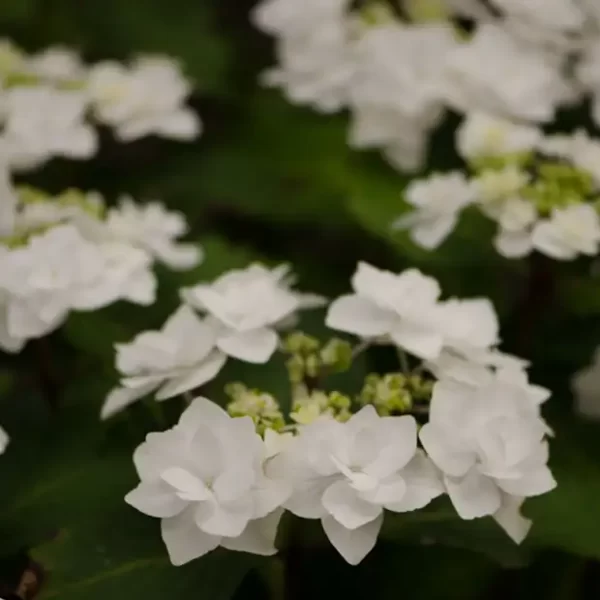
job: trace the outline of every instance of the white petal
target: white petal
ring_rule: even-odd
[[[203,519],[197,519],[196,523],[203,531],[212,535],[231,537],[237,537],[242,533],[253,516],[253,507],[252,498],[248,497],[230,503],[226,505],[218,504],[213,505],[213,510],[209,515],[203,514]]]
[[[161,520],[161,526],[162,538],[167,548],[171,562],[174,566],[180,566],[204,555],[218,547],[221,540],[220,536],[210,535],[200,530],[195,524],[193,506],[174,517]]]
[[[269,360],[277,348],[278,338],[276,332],[271,329],[265,328],[261,328],[243,332],[239,332],[231,330],[218,338],[217,343],[218,347],[226,354],[234,358],[248,362],[260,364],[265,363]]]
[[[202,125],[197,115],[189,109],[183,108],[163,117],[157,124],[157,133],[169,138],[184,141],[188,141],[197,137],[202,132]]]
[[[170,381],[159,389],[156,395],[157,400],[165,400],[192,390],[201,386],[215,378],[224,365],[227,359],[226,355],[217,351],[213,351],[203,362],[186,373]]]
[[[574,259],[577,255],[577,250],[566,244],[557,231],[554,224],[549,221],[541,221],[535,227],[533,233],[533,244],[536,249],[550,257],[560,260],[567,260]]]
[[[394,328],[390,334],[394,343],[417,357],[427,360],[435,360],[440,354],[443,347],[443,338],[441,334],[434,331],[425,329],[425,327],[401,321]]]
[[[151,483],[141,482],[137,487],[125,496],[125,501],[130,505],[146,515],[159,518],[172,517],[176,516],[187,507],[188,502],[180,498],[174,493],[173,489],[163,482],[153,482]]]
[[[263,477],[253,492],[254,498],[254,514],[255,518],[261,518],[265,516],[281,506],[288,500],[292,492],[292,487],[290,481],[275,479],[270,479]]]
[[[396,317],[392,312],[380,308],[370,301],[357,295],[347,295],[339,298],[330,305],[326,319],[326,324],[329,328],[367,337],[377,337],[389,333],[396,321]]]
[[[151,383],[145,386],[134,388],[116,388],[111,391],[107,397],[101,409],[100,417],[102,420],[107,419],[121,411],[139,399],[151,393],[157,386]]]
[[[291,512],[299,517],[309,519],[320,518],[326,515],[327,511],[323,505],[323,496],[326,490],[331,484],[331,478],[327,477],[321,477],[313,480],[304,481],[293,492],[292,497],[283,505]]]
[[[359,528],[352,530],[345,528],[340,524],[331,516],[324,517],[321,522],[326,535],[332,544],[344,559],[351,565],[358,565],[363,559],[375,546],[383,521],[383,512],[375,519]]]
[[[533,248],[531,233],[527,231],[514,231],[500,230],[494,239],[494,246],[499,254],[507,258],[520,258],[529,255]]]
[[[177,427],[184,431],[188,432],[193,436],[196,432],[199,425],[204,425],[210,427],[218,427],[230,419],[229,415],[220,407],[215,403],[206,398],[200,397],[194,400],[190,405],[182,414]]]
[[[417,225],[412,229],[411,236],[414,242],[425,249],[432,250],[436,248],[445,240],[455,227],[457,220],[457,214],[445,215],[429,220]]]
[[[476,457],[474,453],[457,448],[446,432],[430,423],[423,425],[419,433],[419,438],[428,454],[435,464],[439,468],[445,473],[452,476],[460,477],[466,474],[475,463]]]
[[[326,510],[342,525],[348,529],[355,529],[362,526],[378,517],[382,510],[380,506],[370,503],[360,498],[356,490],[351,487],[346,481],[338,481],[327,488],[323,496],[323,504]]]
[[[248,467],[247,463],[240,460],[238,465],[233,468],[224,470],[215,480],[213,486],[213,490],[218,502],[223,503],[235,502],[243,497],[247,497],[255,482],[256,476],[254,471]]]
[[[274,545],[278,526],[284,511],[280,509],[275,511],[263,518],[250,521],[241,535],[235,538],[223,538],[221,545],[229,550],[245,552],[265,556],[269,556],[275,554],[277,550]]]
[[[549,468],[545,466],[530,472],[525,473],[518,479],[497,479],[496,482],[501,489],[509,494],[524,497],[530,497],[540,495],[548,492],[555,488],[557,484]]]
[[[400,417],[388,417],[380,418],[376,431],[379,438],[381,451],[375,460],[363,468],[366,473],[380,478],[384,478],[405,467],[414,456],[417,448],[417,425],[413,416],[402,416]]]
[[[500,508],[501,500],[501,494],[494,481],[472,469],[471,471],[461,479],[445,477],[445,482],[446,488],[452,502],[460,517],[464,519],[472,519],[494,514]]]
[[[178,497],[188,502],[195,502],[207,500],[211,497],[210,491],[201,479],[185,469],[178,467],[170,467],[161,474],[161,479],[170,486],[172,492],[176,493]]]
[[[193,244],[179,244],[164,242],[166,243],[154,244],[152,248],[158,259],[173,270],[181,271],[190,269],[198,265],[201,261],[203,257],[203,252],[199,247]]]
[[[361,497],[365,500],[369,502],[381,505],[386,505],[392,503],[401,501],[405,495],[407,490],[406,482],[402,476],[397,474],[386,478],[375,490],[361,493]]]
[[[522,516],[520,510],[524,499],[519,497],[511,496],[504,493],[500,509],[492,516],[496,521],[515,543],[520,544],[526,537],[532,525],[532,521]]]

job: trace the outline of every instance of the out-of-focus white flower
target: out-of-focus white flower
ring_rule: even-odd
[[[182,565],[206,554],[219,546],[232,550],[268,555],[275,554],[274,540],[281,512],[278,508],[288,498],[289,490],[288,486],[266,476],[263,468],[265,451],[261,438],[256,433],[250,417],[232,418],[215,404],[204,398],[198,398],[190,406],[173,429],[160,433],[151,433],[134,454],[134,461],[141,483],[125,497],[126,502],[144,514],[161,519],[162,538],[167,548],[171,562],[175,565]]]
[[[541,152],[552,157],[562,158],[570,162],[575,166],[589,173],[593,178],[596,186],[600,186],[600,142],[596,139],[592,138],[585,130],[580,129],[569,135],[555,135],[547,136],[540,141],[539,148]]]
[[[156,202],[138,204],[128,197],[124,197],[117,208],[111,208],[108,213],[106,221],[106,226],[110,234],[121,240],[129,242],[144,250],[173,269],[188,269],[198,265],[202,258],[201,250],[193,244],[178,244],[176,239],[186,234],[188,229],[185,217],[181,212],[167,211],[163,204]]]
[[[383,508],[396,512],[407,512],[422,508],[444,491],[432,464],[417,448],[417,427],[413,416],[379,418],[373,406],[367,406],[343,424],[331,419],[323,419],[302,427],[299,436],[281,456],[284,467],[294,486],[292,496],[285,507],[300,517],[321,520],[326,536],[349,564],[358,564],[374,547],[383,519]]]
[[[430,131],[440,120],[444,112],[440,85],[444,63],[444,56],[455,47],[456,43],[451,27],[443,25],[406,26],[392,22],[365,28],[353,48],[353,56],[357,66],[350,93],[350,104],[353,114],[353,122],[350,138],[351,145],[359,148],[380,147],[386,150],[388,157],[401,168],[413,169],[421,167],[424,157],[425,143]]]
[[[485,215],[497,221],[502,218],[506,203],[520,197],[522,190],[530,182],[530,177],[526,171],[517,165],[508,165],[501,170],[487,169],[472,180],[476,196],[476,201]]]
[[[532,243],[536,249],[553,258],[560,260],[572,260],[581,254],[592,256],[598,253],[600,242],[600,218],[594,207],[588,204],[577,204],[560,209],[554,209],[550,218],[537,223],[533,231]]]
[[[156,400],[164,400],[198,387],[214,378],[225,364],[226,356],[215,348],[216,337],[215,330],[197,316],[191,308],[183,304],[165,324],[161,331],[149,331],[141,333],[130,344],[117,344],[117,368],[123,376],[120,387],[112,391],[107,398],[102,408],[101,417],[107,418],[120,411],[137,400],[157,390]]]
[[[2,136],[2,141],[7,150],[11,167],[17,170],[28,170],[39,166],[51,158],[57,156],[82,159],[93,155],[97,147],[97,138],[94,129],[83,121],[87,105],[87,98],[83,92],[58,90],[47,86],[35,86],[33,87],[18,87],[7,90],[0,99],[0,103],[7,116],[4,130]]]
[[[454,172],[447,174],[434,174],[429,179],[413,181],[408,187],[405,196],[407,202],[417,209],[413,212],[402,216],[393,223],[392,227],[398,229],[410,229],[411,237],[415,243],[422,247],[429,249],[437,248],[453,230],[456,225],[460,211],[473,202],[475,196],[473,187],[461,172]]]
[[[17,196],[13,188],[8,168],[4,165],[0,165],[0,237],[8,236],[12,234],[15,226],[17,202]]]
[[[542,135],[540,130],[533,126],[519,124],[481,112],[475,112],[467,115],[457,131],[457,147],[462,157],[468,160],[491,157],[497,157],[530,152],[539,144]]]
[[[123,141],[132,141],[152,134],[180,140],[191,140],[198,136],[201,130],[201,125],[197,115],[190,109],[183,106],[191,91],[190,83],[183,77],[178,64],[168,57],[140,57],[130,68],[111,62],[102,62],[90,68],[88,90],[99,121],[115,128],[117,137]]]
[[[558,64],[544,53],[536,51],[521,44],[499,25],[483,24],[478,27],[471,41],[461,45],[448,56],[446,68],[445,93],[448,102],[456,109],[467,113],[480,111],[520,121],[545,122],[553,118],[557,106],[570,98],[571,90],[563,78]]]
[[[543,494],[554,488],[556,483],[547,465],[548,449],[545,437],[548,429],[523,386],[499,381],[478,388],[447,381],[439,381],[434,387],[430,410],[430,421],[420,429],[420,439],[431,459],[444,474],[445,487],[456,510],[462,519],[471,519],[500,513],[499,523],[516,542],[521,542],[529,528],[523,520],[517,519],[518,511],[504,511],[508,502],[519,503],[523,498]]]
[[[292,280],[289,276],[289,269],[286,264],[271,270],[259,264],[254,264],[243,270],[234,270],[227,272],[211,284],[202,284],[183,290],[182,297],[188,304],[201,311],[210,315],[211,321],[217,332],[216,345],[221,351],[230,356],[247,362],[262,363],[267,362],[277,348],[278,338],[276,328],[294,315],[299,309],[322,305],[322,299],[314,296],[304,295],[291,289]]]
[[[574,376],[571,383],[575,399],[575,405],[576,411],[581,415],[593,419],[600,419],[600,351],[597,349],[593,357],[591,364],[577,372]]]
[[[439,356],[444,344],[444,331],[441,323],[438,302],[440,291],[437,281],[414,269],[409,269],[398,275],[377,269],[366,263],[361,262],[351,281],[355,294],[340,297],[331,304],[327,316],[326,323],[328,327],[367,338],[391,340],[394,344],[423,359],[433,360]]]
[[[0,80],[9,75],[20,70],[24,67],[26,60],[26,54],[12,42],[6,38],[0,40]]]
[[[533,249],[532,229],[538,218],[537,208],[530,202],[517,196],[505,201],[497,211],[497,219],[500,230],[494,239],[494,246],[500,254],[508,258],[520,258],[529,254]]]
[[[68,48],[59,46],[55,46],[47,49],[33,56],[27,60],[24,70],[33,74],[48,82],[55,82],[59,83],[80,80],[82,84],[86,73],[84,65],[78,53]]]

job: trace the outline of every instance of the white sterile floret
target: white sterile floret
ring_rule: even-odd
[[[537,250],[553,258],[560,260],[571,260],[582,254],[592,256],[598,253],[600,245],[600,218],[595,208],[588,204],[577,204],[562,208],[554,209],[550,218],[539,222],[534,228],[532,237],[533,245]]]
[[[155,57],[150,56],[138,58],[130,68],[112,62],[100,62],[90,70],[88,86],[97,119],[114,128],[119,139],[123,141],[132,141],[152,134],[179,140],[191,140],[198,136],[201,130],[201,124],[196,114],[183,104],[191,92],[190,83],[184,78],[177,62],[166,57]]]
[[[164,205],[158,202],[151,202],[143,204],[138,204],[128,197],[123,197],[117,207],[110,209],[107,214],[106,227],[109,234],[117,239],[126,241],[149,253],[152,257],[164,263],[172,269],[188,269],[198,265],[202,258],[201,250],[196,245],[178,243],[177,238],[181,237],[187,233],[188,229],[185,217],[182,213],[167,210]]]
[[[457,146],[460,154],[464,159],[469,160],[492,157],[500,157],[508,155],[516,155],[534,150],[541,140],[542,135],[540,130],[533,126],[518,124],[508,120],[481,112],[468,113],[457,131]]]
[[[157,390],[156,400],[164,400],[191,390],[202,385],[215,377],[226,362],[226,356],[215,347],[216,337],[215,330],[208,324],[197,316],[190,307],[183,305],[167,321],[161,331],[149,331],[141,333],[129,344],[116,344],[117,353],[116,364],[118,371],[122,374],[121,387],[114,389],[107,398],[102,408],[101,417],[107,418],[120,411],[137,400]]]
[[[532,229],[539,217],[536,207],[530,202],[519,197],[514,197],[505,201],[497,210],[496,217],[500,229],[494,239],[494,246],[501,255],[510,258],[520,258],[529,254],[533,249]]]
[[[30,57],[24,67],[24,70],[35,75],[45,81],[54,83],[73,82],[79,83],[83,86],[86,74],[85,67],[79,55],[71,49],[60,46],[54,46]]]
[[[224,353],[234,358],[253,363],[266,363],[276,350],[279,338],[276,329],[290,319],[302,308],[310,308],[322,304],[322,299],[315,296],[302,294],[290,288],[294,278],[290,278],[288,265],[282,265],[271,270],[259,264],[254,264],[245,269],[228,271],[211,284],[202,284],[182,290],[182,298],[192,307],[210,316],[210,320],[217,333],[216,345]]]
[[[460,46],[448,56],[446,65],[445,88],[446,99],[456,109],[467,113],[481,111],[511,119],[533,122],[546,122],[553,118],[556,108],[569,97],[570,89],[563,79],[559,65],[544,53],[533,50],[520,43],[499,25],[484,24],[479,26],[473,38]]]
[[[398,346],[421,358],[432,360],[438,357],[444,345],[444,333],[440,320],[438,301],[441,290],[436,280],[423,274],[415,269],[410,269],[398,274],[380,270],[362,261],[352,279],[353,294],[340,297],[331,304],[327,315],[326,324],[330,328],[358,335],[365,338],[389,340]]]
[[[350,97],[353,120],[349,144],[358,148],[380,147],[384,149],[389,160],[400,169],[417,169],[422,166],[426,142],[432,128],[438,124],[444,112],[442,101],[440,82],[443,68],[443,57],[457,45],[452,29],[445,25],[426,25],[409,27],[394,22],[366,27],[353,47],[353,55],[357,65],[357,70],[352,82]]]
[[[541,152],[549,156],[563,159],[569,161],[576,167],[585,171],[591,175],[596,186],[600,186],[600,140],[591,137],[584,129],[579,129],[569,135],[555,135],[547,136],[540,141],[539,148]]]
[[[285,469],[292,481],[294,492],[284,507],[302,518],[320,519],[327,537],[349,564],[357,564],[374,548],[383,520],[383,510],[406,512],[422,508],[442,493],[443,488],[433,465],[417,447],[417,426],[413,416],[379,417],[372,406],[366,406],[345,423],[326,418],[302,427],[298,436],[280,457]]]
[[[87,98],[84,92],[60,90],[45,86],[11,88],[5,92],[0,100],[0,106],[7,116],[1,140],[8,151],[12,168],[19,170],[36,168],[54,156],[82,159],[91,157],[97,149],[97,137],[93,128],[83,121],[87,107]]]
[[[95,310],[127,296],[131,282],[123,272],[126,267],[120,263],[112,269],[106,267],[110,262],[105,249],[89,242],[83,238],[76,228],[70,225],[61,225],[31,239],[27,245],[11,250],[5,257],[2,277],[3,287],[9,293],[8,312],[8,329],[12,337],[29,339],[44,335],[62,324],[70,310]]]
[[[402,216],[393,223],[392,227],[398,229],[409,229],[413,240],[417,245],[429,249],[437,248],[447,237],[455,227],[461,210],[472,203],[475,198],[474,188],[460,171],[447,174],[434,174],[428,179],[415,181],[408,185],[405,195],[406,201],[417,209],[413,212]]]
[[[265,453],[264,444],[249,417],[232,418],[214,403],[204,398],[197,398],[183,414],[178,424],[172,429],[161,433],[151,433],[134,454],[134,461],[141,483],[125,497],[126,502],[144,514],[161,519],[162,538],[167,548],[171,562],[179,567],[219,547],[262,555],[273,555],[276,551],[274,544],[277,527],[282,512],[279,508],[289,495],[290,489],[286,483],[267,476],[265,470]]]
[[[577,372],[573,377],[571,384],[574,394],[576,411],[581,415],[593,419],[600,419],[600,350],[596,349],[591,364]]]
[[[497,379],[486,385],[474,387],[451,381],[440,381],[435,384],[430,409],[430,421],[420,429],[420,439],[429,456],[444,474],[444,484],[452,502],[461,518],[470,519],[492,515],[516,542],[520,543],[528,533],[529,523],[519,515],[518,508],[523,498],[544,494],[554,488],[556,483],[548,467],[548,445],[544,438],[549,430],[539,414],[539,407],[533,404],[527,390],[521,385]]]

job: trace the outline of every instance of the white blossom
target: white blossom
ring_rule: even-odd
[[[192,140],[200,134],[201,126],[198,117],[192,110],[184,106],[184,102],[191,92],[191,86],[183,76],[177,63],[169,58],[148,56],[137,59],[129,69],[115,62],[101,62],[90,69],[88,86],[97,119],[101,122],[115,128],[117,137],[123,141],[132,141],[152,134],[179,140]]]
[[[314,296],[302,294],[291,289],[292,280],[289,276],[289,267],[283,265],[271,270],[259,264],[254,264],[243,270],[237,269],[227,272],[211,284],[202,284],[181,291],[183,299],[193,307],[209,315],[217,333],[216,345],[224,353],[234,358],[253,363],[266,363],[277,348],[278,338],[276,328],[295,315],[299,309],[316,306],[322,303],[322,299]]]
[[[30,57],[23,69],[41,78],[45,81],[58,83],[80,81],[82,85],[86,74],[84,65],[78,53],[68,48],[60,46],[54,46]]]
[[[393,223],[392,227],[399,229],[410,229],[412,240],[420,246],[429,249],[437,248],[447,237],[455,227],[461,210],[472,203],[475,198],[474,189],[461,172],[453,172],[448,174],[433,174],[429,179],[412,181],[408,187],[405,194],[406,201],[417,209],[413,212],[402,216]]]
[[[436,280],[424,275],[416,269],[409,269],[398,275],[377,269],[362,261],[352,279],[353,294],[340,297],[332,303],[327,314],[326,323],[330,328],[354,334],[366,338],[391,340],[394,344],[423,359],[433,360],[439,356],[444,344],[444,334],[440,319],[438,300],[441,291]]]
[[[600,218],[594,207],[588,204],[577,204],[566,207],[554,209],[550,218],[537,223],[533,231],[533,246],[542,253],[559,260],[572,260],[581,254],[592,256],[598,253],[600,242]]]
[[[123,197],[117,208],[111,208],[108,212],[106,223],[107,231],[118,240],[124,240],[148,252],[151,256],[164,263],[173,269],[188,269],[197,265],[203,259],[199,248],[192,244],[178,244],[177,239],[187,233],[188,229],[185,217],[182,213],[166,210],[163,204],[156,202],[138,204],[128,197]]]
[[[388,158],[401,169],[415,169],[422,166],[427,138],[431,129],[438,124],[443,114],[441,85],[444,55],[452,50],[456,44],[451,28],[444,25],[428,25],[407,27],[398,23],[387,22],[382,25],[366,27],[353,48],[353,55],[357,65],[357,70],[352,82],[350,97],[353,120],[349,144],[359,148],[380,147],[386,150]]]
[[[366,406],[344,424],[332,419],[323,419],[302,427],[299,436],[282,456],[286,471],[292,479],[294,490],[290,499],[285,505],[291,512],[303,518],[320,519],[327,537],[348,563],[357,565],[374,547],[382,524],[384,508],[396,512],[407,512],[422,508],[444,491],[436,472],[428,459],[417,448],[417,427],[413,416],[391,417],[379,417],[372,406]]]
[[[556,483],[547,465],[548,449],[545,437],[548,429],[523,386],[497,380],[487,385],[474,387],[451,381],[440,381],[435,385],[430,407],[430,421],[421,428],[419,436],[429,456],[444,474],[444,485],[461,519],[471,519],[500,513],[498,521],[517,542],[523,541],[529,525],[519,517],[517,508],[523,498],[543,494],[554,488]],[[507,511],[507,505],[512,505],[513,510]]]
[[[126,502],[143,513],[161,520],[162,538],[167,548],[171,562],[175,565],[181,565],[204,555],[220,546],[233,550],[269,556],[276,552],[274,545],[276,531],[281,512],[278,508],[287,498],[290,488],[283,482],[267,477],[264,470],[264,444],[255,431],[253,421],[248,417],[232,418],[215,404],[204,398],[198,398],[190,406],[173,429],[160,433],[151,433],[134,454],[134,461],[141,483],[126,496]]]
[[[533,249],[532,228],[538,220],[537,210],[532,203],[519,197],[512,197],[501,204],[496,213],[499,227],[499,231],[494,240],[494,246],[500,254],[508,258],[518,258],[528,255]]]
[[[553,118],[556,108],[570,97],[570,89],[561,74],[560,65],[543,53],[527,47],[516,40],[499,25],[483,24],[478,27],[472,40],[459,46],[448,56],[446,68],[445,93],[447,101],[457,110],[468,113],[480,111],[512,119],[533,122],[547,122]]]
[[[117,344],[117,368],[122,375],[121,387],[114,389],[107,398],[102,408],[101,417],[107,418],[120,411],[137,400],[156,391],[156,400],[164,400],[199,387],[214,378],[225,364],[226,356],[216,348],[216,332],[211,326],[197,316],[191,308],[183,304],[165,324],[161,331],[149,331],[141,333],[129,344]]]
[[[530,152],[536,148],[541,139],[541,131],[536,127],[517,123],[481,112],[468,113],[457,131],[457,147],[462,157],[468,160],[490,157],[498,157]]]
[[[95,153],[97,146],[97,139],[94,129],[83,121],[87,107],[87,100],[84,92],[58,90],[47,86],[14,87],[4,92],[0,100],[0,105],[7,115],[1,142],[7,149],[12,168],[19,170],[26,170],[38,167],[51,158],[56,156],[81,159],[88,158]]]

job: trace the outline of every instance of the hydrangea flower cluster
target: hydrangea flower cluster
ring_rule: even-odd
[[[476,209],[497,223],[498,231],[493,242],[497,251],[505,257],[520,258],[535,250],[557,260],[572,260],[582,255],[595,256],[600,249],[600,141],[591,138],[582,130],[570,135],[545,135],[536,127],[514,123],[482,113],[474,113],[467,116],[457,132],[457,147],[471,170],[468,176],[461,171],[434,173],[425,179],[413,180],[406,189],[405,199],[415,209],[398,219],[393,226],[398,229],[408,229],[414,242],[425,249],[435,249],[450,235],[464,209]]]
[[[191,91],[190,82],[185,79],[177,62],[165,56],[141,56],[126,65],[110,61],[86,66],[76,52],[62,47],[54,47],[30,56],[7,40],[2,40],[0,46],[0,153],[12,170],[22,171],[37,168],[53,157],[88,159],[97,151],[98,139],[94,124],[111,127],[119,141],[128,142],[149,135],[182,140],[193,140],[200,132],[201,126],[198,116],[184,104]]]
[[[459,518],[467,520],[490,516],[519,544],[527,534],[531,523],[519,513],[524,499],[549,492],[556,484],[547,464],[549,430],[539,411],[549,391],[529,383],[524,360],[498,352],[498,321],[488,299],[442,299],[437,281],[413,269],[395,275],[361,262],[352,280],[353,292],[330,303],[325,323],[332,329],[358,336],[356,345],[336,337],[326,343],[296,331],[278,343],[277,327],[303,305],[302,297],[291,289],[281,270],[255,266],[225,274],[216,283],[185,290],[183,297],[206,316],[202,319],[185,304],[160,332],[142,333],[132,344],[118,347],[118,366],[125,377],[119,394],[132,397],[158,389],[157,399],[199,387],[218,371],[228,356],[252,362],[266,362],[278,348],[286,355],[291,391],[291,409],[287,415],[282,400],[239,383],[229,385],[227,411],[202,396],[191,402],[174,429],[149,435],[133,456],[140,483],[125,500],[141,512],[161,520],[162,536],[173,564],[180,565],[221,547],[265,555],[274,554],[277,526],[285,510],[303,519],[319,519],[329,541],[349,564],[358,564],[374,547],[386,514],[421,510],[441,495],[448,496]],[[399,372],[369,375],[362,388],[349,395],[327,388],[327,376],[351,368],[354,358],[373,344],[396,347],[399,357]]]
[[[348,107],[352,116],[349,144],[358,148],[380,148],[392,164],[404,171],[423,167],[429,135],[443,118],[447,108],[466,114],[484,112],[520,123],[536,124],[551,122],[558,108],[568,106],[587,96],[592,98],[592,116],[600,124],[600,12],[593,1],[562,0],[523,2],[516,0],[491,0],[487,2],[447,0],[415,0],[385,1],[315,0],[300,4],[292,0],[263,0],[252,14],[255,25],[276,39],[277,66],[264,75],[265,84],[280,87],[293,103],[307,104],[325,113]]]
[[[6,190],[12,209],[5,223],[10,223],[0,238],[0,349],[11,352],[19,352],[27,341],[44,336],[60,326],[72,311],[94,311],[122,299],[143,305],[153,304],[157,283],[151,267],[157,260],[174,269],[186,269],[198,264],[202,257],[199,247],[189,244],[180,244],[177,239],[186,233],[187,227],[183,215],[168,211],[158,202],[139,205],[129,198],[123,198],[116,207],[107,208],[99,194],[70,190],[56,197],[28,187],[12,189],[8,184]]]

